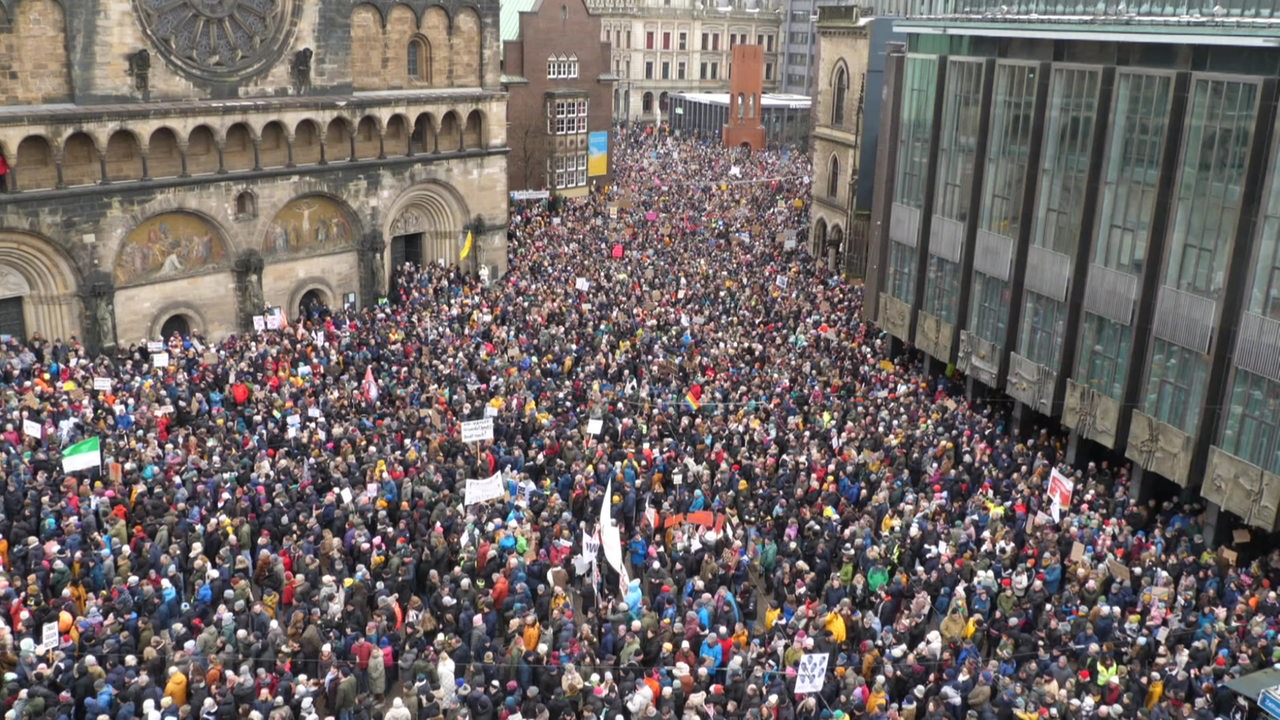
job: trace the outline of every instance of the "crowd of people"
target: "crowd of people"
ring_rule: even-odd
[[[1223,682],[1280,661],[1280,558],[1274,553],[1227,563],[1203,537],[1198,508],[1171,501],[1134,502],[1124,466],[1066,467],[1059,435],[1009,433],[1002,404],[972,404],[907,356],[892,357],[888,337],[861,317],[861,292],[789,239],[807,223],[810,169],[802,153],[746,153],[643,130],[615,132],[612,183],[579,200],[519,204],[510,222],[510,273],[487,284],[455,266],[399,267],[388,303],[358,310],[313,311],[280,329],[204,343],[198,336],[165,339],[172,363],[156,368],[144,343],[95,359],[72,339],[9,341],[0,354],[4,490],[0,545],[0,691],[5,719],[398,720],[671,719],[820,720],[1244,719],[1248,711]],[[64,473],[61,451],[94,436],[101,440],[102,466]],[[1055,467],[1075,480],[1070,504],[1051,509],[1045,488]],[[493,440],[462,442],[461,422],[493,418]],[[500,496],[467,504],[467,480],[501,481]]]

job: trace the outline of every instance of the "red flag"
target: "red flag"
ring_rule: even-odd
[[[363,382],[363,390],[366,400],[371,403],[375,403],[379,395],[379,389],[372,372],[372,367],[368,366],[365,375]]]

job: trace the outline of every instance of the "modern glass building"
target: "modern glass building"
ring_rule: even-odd
[[[896,338],[965,373],[976,386],[1004,391],[1016,401],[1019,418],[1040,412],[1072,428],[1072,452],[1087,440],[1128,456],[1140,470],[1140,488],[1160,477],[1230,513],[1217,524],[1278,530],[1280,499],[1280,139],[1275,97],[1280,70],[1280,1],[1126,6],[1123,2],[1057,4],[979,0],[922,3],[894,27],[909,43],[888,62],[872,248],[867,275],[867,312]]]

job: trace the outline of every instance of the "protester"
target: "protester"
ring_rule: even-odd
[[[1230,564],[1208,547],[1196,506],[1132,501],[1126,467],[1062,465],[1061,436],[1008,434],[1002,404],[972,405],[908,357],[890,357],[888,337],[861,319],[861,293],[802,251],[810,178],[801,153],[732,151],[651,132],[617,132],[614,182],[585,199],[517,205],[511,216],[511,272],[487,286],[459,267],[397,267],[388,303],[356,311],[313,308],[281,329],[204,344],[198,336],[165,341],[172,363],[158,368],[143,343],[94,359],[74,340],[7,341],[3,355],[4,449],[0,655],[5,717],[70,719],[579,718],[994,720],[1041,718],[1244,718],[1224,681],[1280,661],[1280,555]],[[73,443],[99,437],[102,465],[64,473]],[[1055,467],[1075,482],[1068,504],[1052,507],[1045,487]],[[461,422],[493,417],[493,441],[462,442]],[[465,506],[467,479],[500,483],[499,497]],[[823,655],[827,673],[808,676]]]

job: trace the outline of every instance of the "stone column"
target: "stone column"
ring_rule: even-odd
[[[234,272],[237,300],[237,317],[240,330],[247,333],[253,331],[252,316],[262,313],[266,306],[262,282],[262,276],[265,263],[261,254],[253,249],[240,254],[235,261]]]
[[[379,229],[367,233],[360,238],[357,249],[358,253],[359,288],[361,307],[369,307],[375,305],[379,296],[387,291],[385,272],[385,259],[386,243]]]
[[[84,342],[91,353],[113,350],[117,344],[114,301],[114,284],[110,274],[104,271],[95,271],[86,280],[83,286],[82,303],[85,314],[84,326],[85,330]]]

